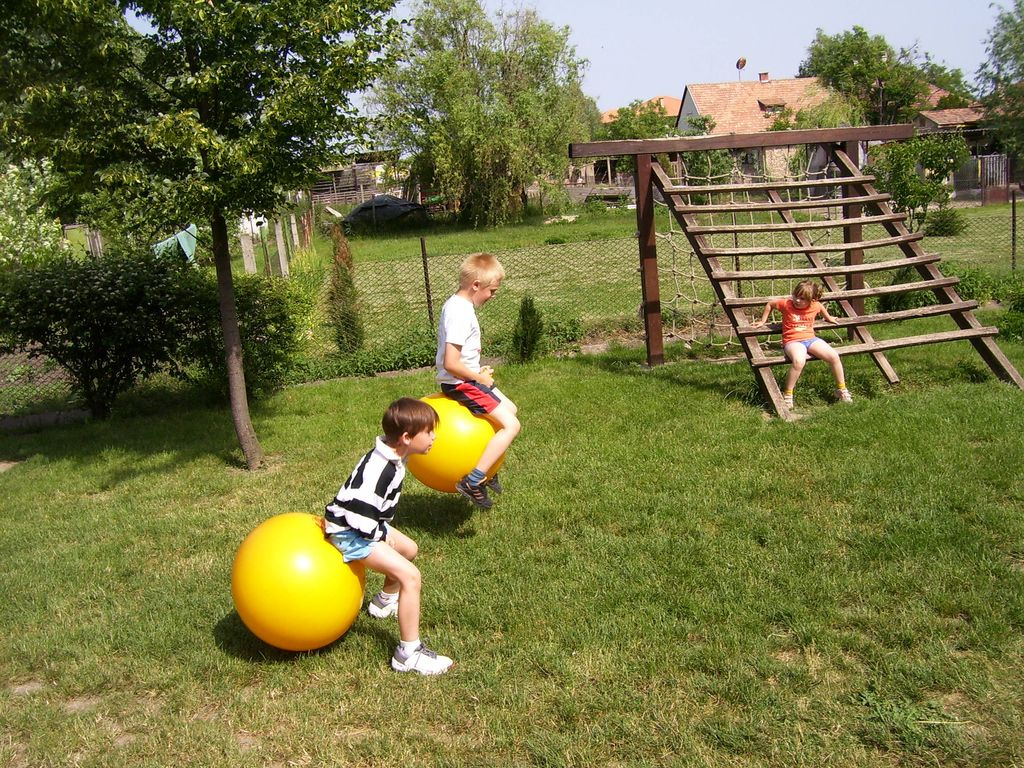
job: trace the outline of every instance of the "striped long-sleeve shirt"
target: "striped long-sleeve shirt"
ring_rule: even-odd
[[[405,464],[395,451],[378,437],[372,450],[361,459],[332,502],[327,505],[325,511],[325,531],[328,535],[352,528],[368,540],[378,541],[384,539],[387,531],[387,524],[394,518],[394,510],[398,503],[405,474]]]

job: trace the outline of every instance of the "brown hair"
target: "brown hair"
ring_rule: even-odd
[[[809,301],[817,301],[822,294],[821,285],[814,281],[807,280],[799,283],[792,289],[792,297],[802,299]]]
[[[487,253],[476,253],[465,258],[460,267],[459,280],[460,289],[468,288],[474,281],[479,281],[481,287],[488,287],[501,282],[505,276],[505,269],[498,259],[494,255]]]
[[[397,444],[402,435],[408,433],[411,437],[435,428],[439,422],[439,417],[436,411],[427,403],[410,397],[402,397],[392,403],[386,410],[382,419],[382,426],[386,443],[393,446]]]

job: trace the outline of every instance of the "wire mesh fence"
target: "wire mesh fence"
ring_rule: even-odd
[[[530,296],[543,319],[551,351],[595,340],[642,339],[641,293],[636,238],[546,244],[495,253],[508,271],[499,295],[479,310],[486,355],[502,356],[507,350],[523,296]],[[362,359],[375,361],[376,370],[432,364],[437,317],[444,301],[457,289],[458,269],[466,253],[448,253],[356,263],[353,271],[359,322],[363,325]],[[700,263],[664,207],[657,211],[659,273],[664,331],[669,340],[679,339],[699,348],[735,345]],[[925,237],[924,250],[941,254],[943,273],[958,275],[974,270],[1001,279],[1016,273],[1019,206],[1013,200],[1006,204],[955,208],[962,217],[963,230],[954,235]],[[75,402],[66,376],[54,362],[23,353],[0,357],[0,417],[67,408]],[[319,370],[331,376],[349,369],[318,363],[339,359],[328,296],[329,276],[323,268],[293,271],[290,278],[310,296],[312,309],[304,327],[304,376],[315,379]],[[742,243],[731,235],[722,247],[772,248],[782,244],[749,236]],[[784,294],[790,287],[752,284],[738,288],[749,295]],[[781,255],[750,254],[743,268],[776,262]],[[828,258],[843,259],[841,250]],[[892,258],[880,252],[870,258]]]

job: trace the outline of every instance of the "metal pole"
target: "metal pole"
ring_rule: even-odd
[[[1016,271],[1017,253],[1017,192],[1014,188],[1011,193],[1011,267],[1012,271]]]
[[[434,328],[434,318],[432,306],[432,296],[429,277],[427,251],[425,243],[425,238],[421,237],[420,239],[422,264],[428,315],[430,326]]]

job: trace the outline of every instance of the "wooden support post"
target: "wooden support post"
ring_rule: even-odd
[[[255,274],[257,270],[256,265],[253,242],[253,236],[250,228],[243,228],[239,233],[240,246],[242,251],[244,268],[245,272],[251,274]],[[251,218],[247,222],[247,227],[251,227]]]
[[[664,364],[664,353],[658,272],[652,179],[652,157],[648,154],[636,155],[635,195],[642,292],[642,309],[645,326],[648,365],[653,366]]]
[[[277,248],[277,258],[279,273],[282,277],[289,277],[288,254],[281,218],[279,218],[274,220],[274,229]]]
[[[860,243],[863,239],[863,228],[860,223],[845,225],[843,229],[844,235],[844,243]],[[861,164],[860,153],[860,141],[846,141],[843,146],[845,152],[855,166],[859,168]],[[863,214],[863,206],[859,204],[843,205],[843,219],[859,219]],[[863,249],[851,248],[846,253],[845,263],[849,265],[862,264],[864,255]],[[858,290],[864,288],[864,279],[862,274],[851,274],[847,277],[846,290]],[[864,303],[862,298],[855,298],[850,300],[851,305],[857,314],[864,314]],[[858,195],[852,186],[844,186],[842,190],[843,197],[850,197]],[[849,332],[849,338],[854,338],[854,332],[852,328]]]

